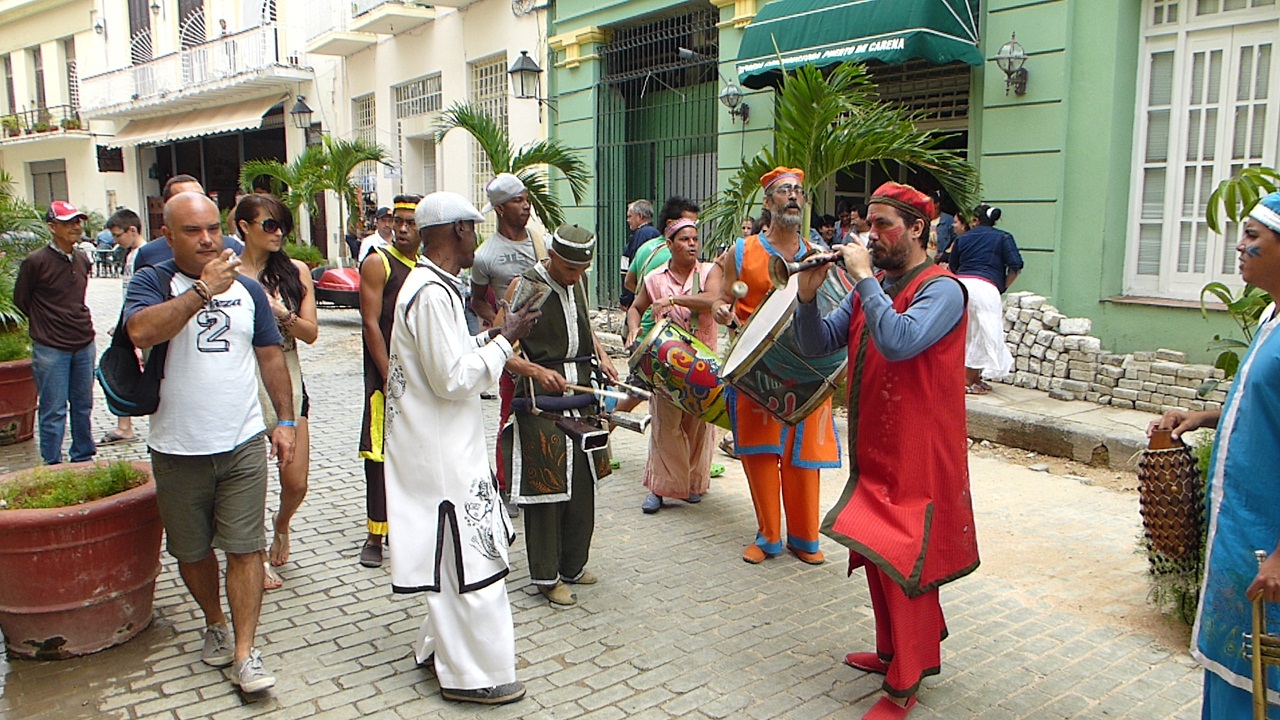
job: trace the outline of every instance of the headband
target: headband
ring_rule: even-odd
[[[696,227],[696,221],[681,217],[670,222],[665,229],[665,235],[668,240],[674,239],[675,235],[682,229],[689,227]]]
[[[1274,232],[1280,235],[1280,192],[1274,192],[1261,198],[1250,213],[1249,216],[1266,226]]]

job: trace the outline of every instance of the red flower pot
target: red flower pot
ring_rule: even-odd
[[[37,392],[30,359],[0,362],[0,445],[7,445],[30,440],[34,434],[37,403]]]
[[[0,626],[11,656],[49,660],[88,654],[127,641],[151,622],[155,581],[159,573],[162,527],[156,502],[154,480],[144,485],[104,499],[70,507],[36,510],[0,509],[0,600]],[[150,463],[134,462],[134,466],[150,474]],[[66,467],[91,467],[93,463],[77,463]],[[1,484],[17,473],[0,476]]]

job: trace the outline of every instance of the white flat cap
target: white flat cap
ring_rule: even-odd
[[[481,212],[488,212],[494,207],[527,192],[526,185],[516,176],[509,173],[500,173],[491,180],[486,186],[486,192],[488,203]]]
[[[430,193],[420,201],[415,211],[415,223],[419,229],[432,226],[448,224],[459,221],[484,222],[484,216],[464,197],[456,193],[445,191]]]

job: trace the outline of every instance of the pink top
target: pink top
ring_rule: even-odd
[[[690,272],[682,284],[670,268],[670,263],[664,263],[646,276],[643,280],[651,302],[679,295],[692,295],[705,289],[707,279],[715,264],[707,262],[699,262],[696,267],[699,282],[695,292],[694,286],[695,272]],[[667,318],[689,331],[709,348],[715,350],[717,346],[718,328],[710,312],[702,312],[698,314],[697,329],[691,327],[692,310],[679,305],[673,305],[654,312],[654,322]]]

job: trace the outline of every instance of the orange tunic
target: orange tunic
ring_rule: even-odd
[[[785,424],[756,402],[740,393],[735,392],[728,395],[736,449],[740,455],[771,454],[783,456],[789,447],[793,464],[797,467],[812,469],[841,467],[841,451],[829,399],[822,403],[809,416],[794,427]],[[768,260],[771,255],[781,255],[760,234],[736,242],[733,250],[738,278],[748,286],[748,293],[734,304],[734,312],[740,322],[745,322],[764,301],[772,285],[768,273]],[[809,251],[809,243],[803,240],[798,255]]]

